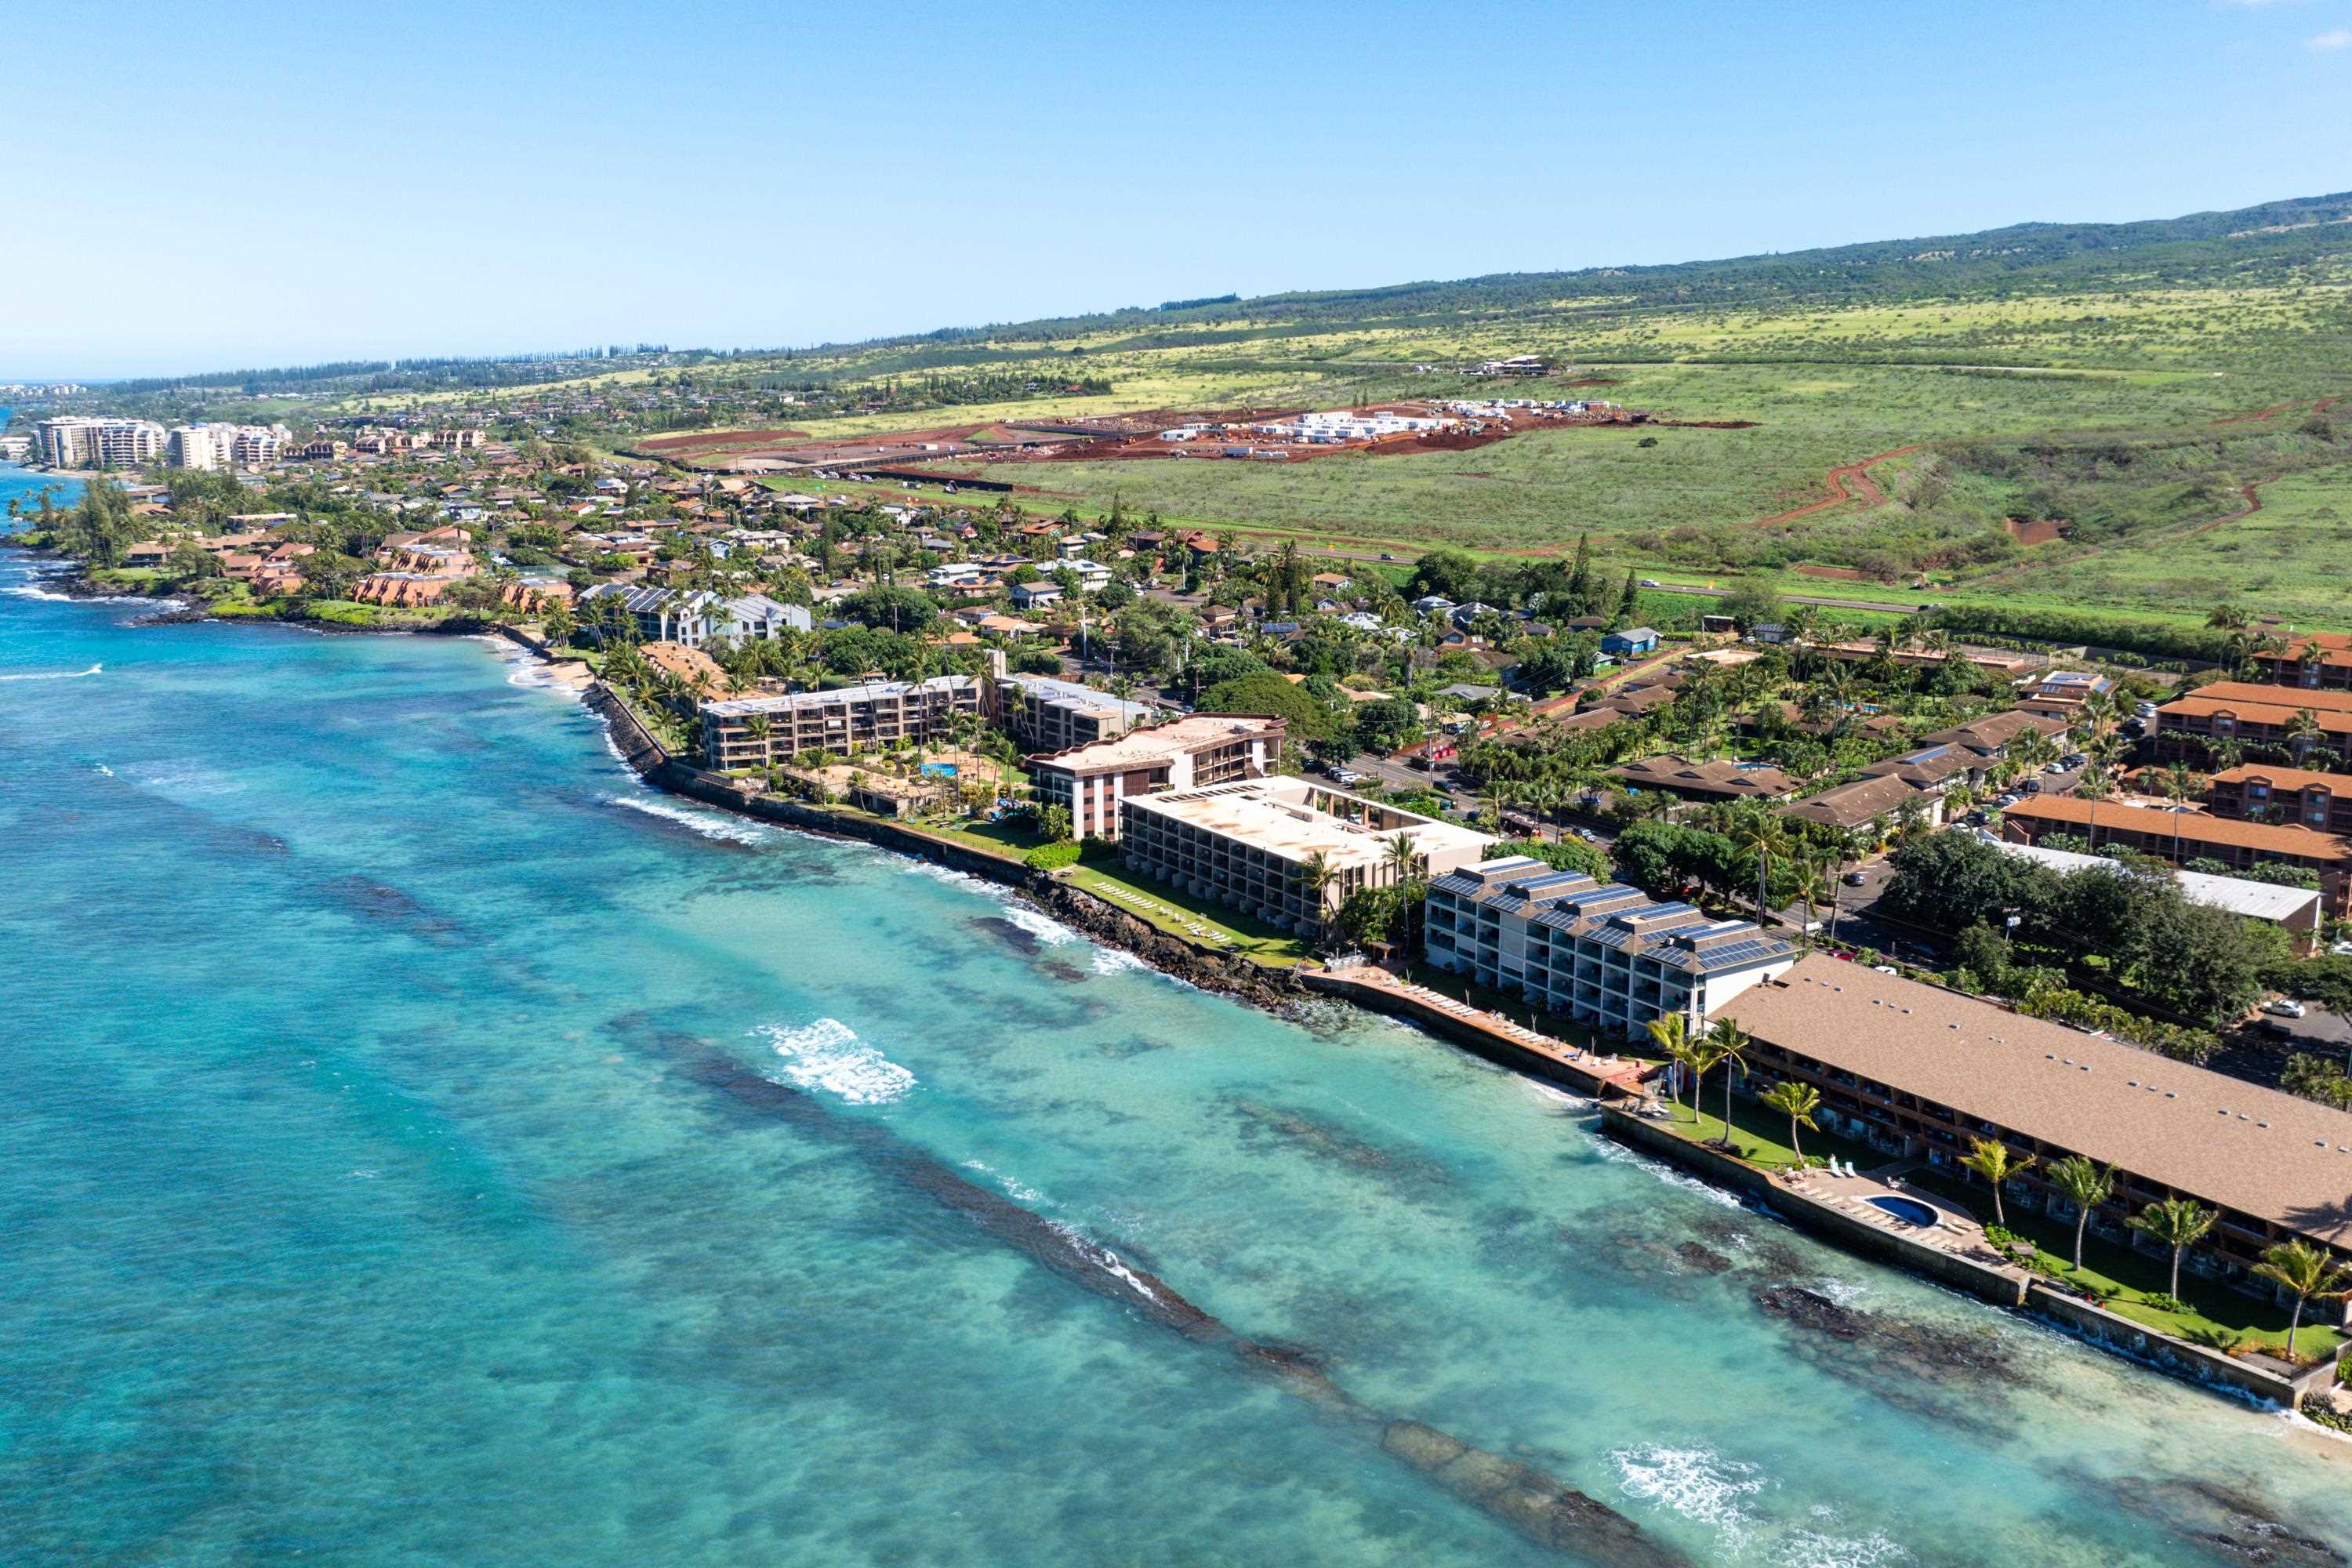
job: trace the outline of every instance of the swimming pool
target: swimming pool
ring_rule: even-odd
[[[958,763],[928,762],[921,764],[921,772],[925,774],[937,777],[954,778],[958,773]]]
[[[1934,1226],[1938,1224],[1937,1211],[1931,1205],[1912,1198],[1888,1195],[1868,1197],[1867,1202],[1899,1219],[1915,1226]]]

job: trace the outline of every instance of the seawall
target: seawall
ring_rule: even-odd
[[[1602,1107],[1602,1127],[1611,1136],[1749,1197],[1797,1226],[1864,1256],[1928,1277],[1998,1307],[2017,1308],[2026,1304],[2026,1282],[2014,1274],[1909,1240],[1792,1193],[1774,1183],[1766,1173],[1734,1158],[1680,1137],[1615,1106]]]
[[[2053,1323],[2114,1352],[2200,1386],[2294,1409],[2304,1394],[2326,1388],[2336,1371],[2332,1361],[2289,1377],[2241,1359],[2160,1333],[2032,1276],[1994,1268],[1876,1227],[1782,1187],[1764,1173],[1742,1162],[1675,1135],[1613,1106],[1602,1106],[1602,1127],[1610,1135],[1722,1186],[1741,1193],[1796,1226],[1876,1261],[1925,1276],[1996,1306]]]

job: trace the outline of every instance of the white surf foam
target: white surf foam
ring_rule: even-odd
[[[1606,1138],[1596,1138],[1591,1146],[1602,1158],[1638,1166],[1664,1183],[1696,1193],[1723,1207],[1743,1210],[1746,1206],[1737,1195],[1633,1151]]]
[[[1051,1202],[1045,1194],[996,1170],[982,1161],[973,1158],[963,1163],[965,1168],[992,1177],[1010,1197],[1024,1204],[1050,1205]]]
[[[90,765],[96,773],[110,778],[115,776],[110,767],[102,763],[94,763]]]
[[[1060,946],[1083,941],[1077,933],[1039,911],[1019,903],[1006,901],[1003,905],[1004,919],[1048,946]]]
[[[766,842],[767,831],[757,824],[740,821],[719,813],[675,805],[665,800],[626,795],[609,796],[609,803],[665,819],[714,840],[745,844]]]
[[[919,1082],[912,1073],[859,1040],[855,1032],[836,1019],[824,1017],[803,1026],[766,1026],[751,1032],[768,1038],[783,1062],[783,1074],[797,1087],[826,1091],[851,1104],[886,1104],[904,1098]]]
[[[1521,1077],[1517,1081],[1524,1091],[1541,1100],[1580,1110],[1591,1110],[1597,1104],[1594,1100],[1568,1091],[1552,1085],[1532,1079]]]
[[[1133,954],[1121,950],[1099,947],[1095,952],[1092,963],[1093,972],[1100,976],[1135,971],[1148,971],[1150,966]]]
[[[86,678],[99,675],[102,669],[102,664],[94,664],[87,669],[75,671],[34,672],[0,675],[0,681],[11,682],[25,681],[39,681]]]
[[[1627,1495],[1717,1530],[1723,1556],[1738,1556],[1757,1520],[1748,1502],[1766,1489],[1769,1479],[1753,1465],[1729,1460],[1710,1448],[1642,1445],[1612,1450],[1610,1457],[1619,1471],[1621,1488]]]
[[[1916,1561],[1910,1552],[1881,1531],[1859,1538],[1840,1538],[1800,1529],[1782,1541],[1772,1552],[1772,1561],[1785,1568],[1886,1568]]]

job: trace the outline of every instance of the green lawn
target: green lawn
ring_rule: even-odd
[[[2181,1289],[2192,1310],[2179,1313],[2150,1304],[2147,1297],[2163,1293],[2168,1281],[2168,1257],[2147,1255],[2089,1234],[2084,1240],[2084,1268],[2072,1269],[2073,1226],[2011,1206],[2007,1213],[2007,1228],[2031,1240],[2060,1268],[2053,1279],[2090,1289],[2106,1298],[2103,1304],[2119,1315],[2181,1339],[2221,1349],[2237,1341],[2283,1350],[2291,1311],[2182,1269]],[[1908,1183],[1961,1205],[1987,1224],[1992,1221],[1990,1197],[1984,1186],[1967,1184],[1944,1174],[1922,1170],[1906,1178]],[[2296,1348],[2306,1357],[2329,1352],[2346,1335],[2312,1319],[2327,1317],[2333,1309],[2316,1304],[2306,1310],[2305,1324],[2296,1336]]]
[[[1732,1099],[1730,1129],[1734,1149],[1749,1163],[1767,1169],[1791,1169],[1799,1164],[1797,1149],[1789,1142],[1790,1131],[1788,1117],[1737,1092]],[[1726,1125],[1719,1113],[1723,1106],[1720,1073],[1712,1075],[1698,1097],[1705,1108],[1695,1112],[1686,1095],[1673,1121],[1664,1124],[1677,1134],[1700,1142],[1717,1142],[1725,1137]],[[1806,1164],[1817,1165],[1831,1155],[1865,1168],[1887,1162],[1888,1156],[1864,1144],[1822,1131],[1797,1130]]]
[[[1191,942],[1240,954],[1260,963],[1276,967],[1294,966],[1307,956],[1307,945],[1298,937],[1223,906],[1126,870],[1118,861],[1099,861],[1073,867],[1059,875],[1063,880],[1098,896],[1160,930]]]

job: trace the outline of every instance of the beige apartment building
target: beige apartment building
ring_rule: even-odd
[[[1242,910],[1265,922],[1310,936],[1320,936],[1334,910],[1357,890],[1393,885],[1406,873],[1393,855],[1392,843],[1402,834],[1410,843],[1413,870],[1433,879],[1479,862],[1491,837],[1467,828],[1283,775],[1125,798],[1120,804],[1119,847],[1127,866]],[[1318,868],[1326,879],[1319,889],[1310,885]]]
[[[1120,805],[1128,797],[1192,789],[1268,774],[1279,768],[1287,725],[1280,719],[1254,715],[1194,713],[1160,725],[1129,731],[1111,738],[1028,758],[1028,771],[1043,805],[1058,805],[1069,811],[1074,837],[1117,840],[1120,830]]]
[[[768,767],[818,750],[845,755],[912,742],[919,744],[946,740],[957,715],[979,715],[982,710],[982,682],[968,676],[939,676],[919,682],[877,681],[832,689],[748,698],[709,703],[702,708],[703,749],[708,766],[719,771]]]

